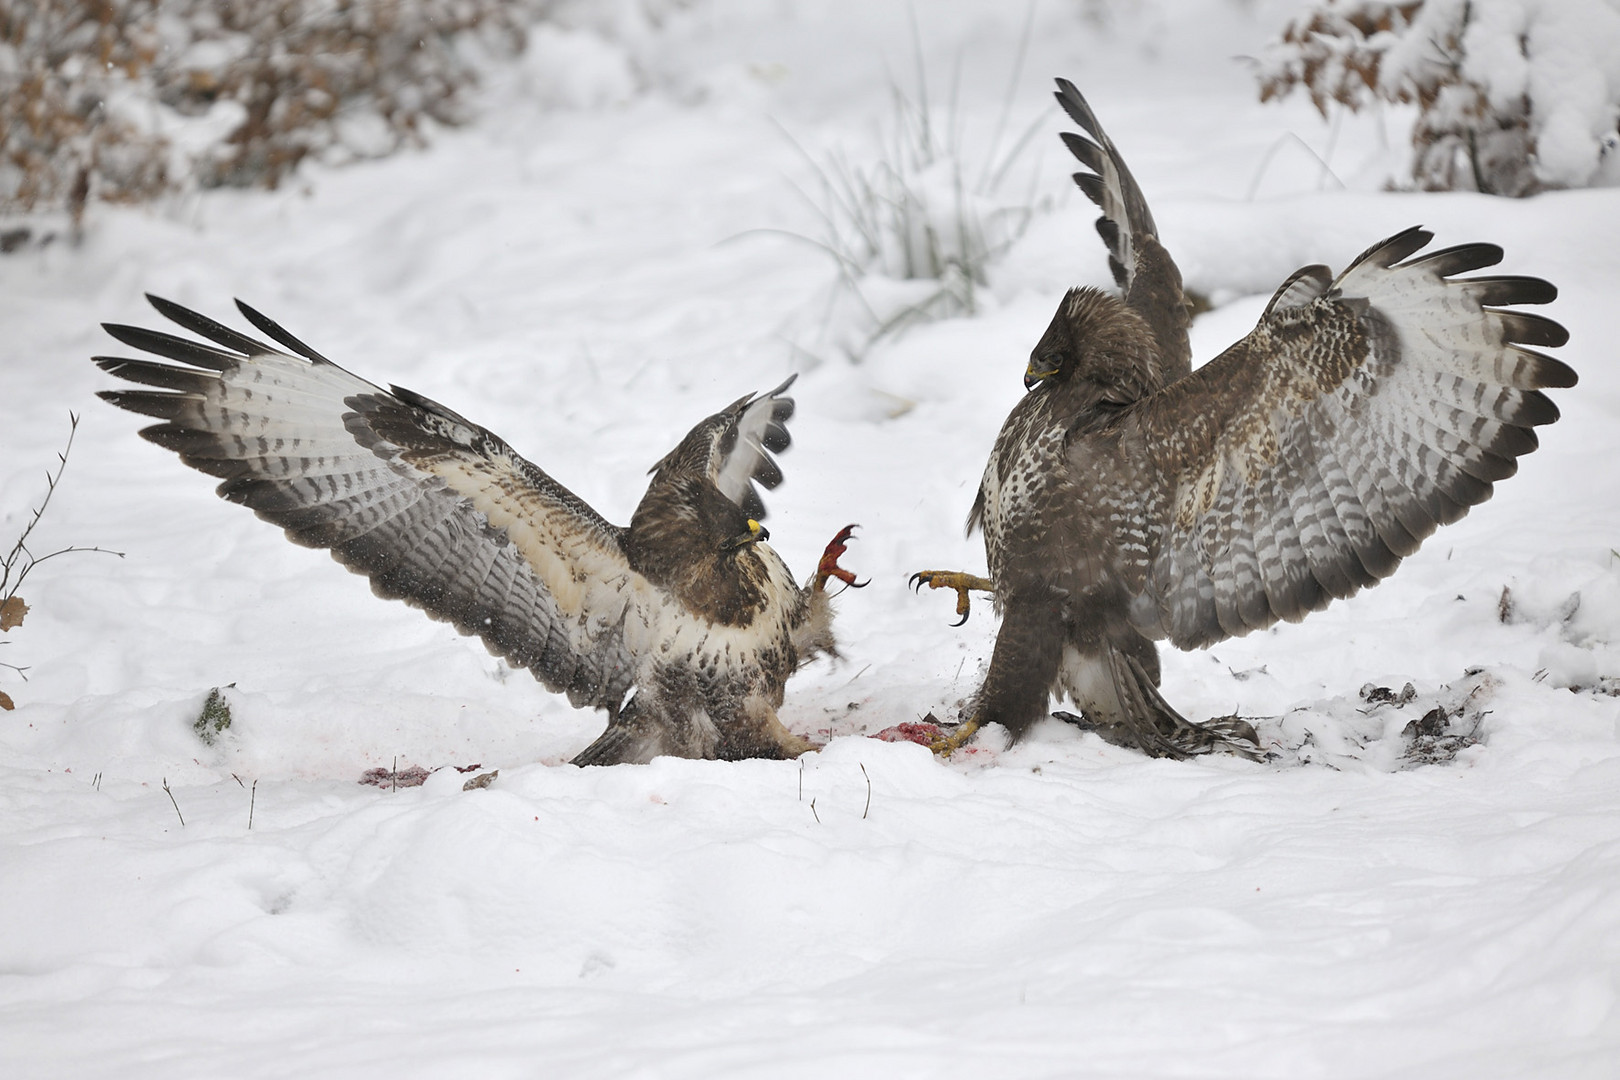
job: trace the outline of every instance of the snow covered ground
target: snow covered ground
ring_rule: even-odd
[[[71,555],[41,566],[23,591],[33,610],[0,654],[15,712],[0,713],[0,1072],[9,1077],[1071,1077],[1612,1077],[1620,1074],[1620,635],[1620,391],[1609,322],[1620,279],[1620,190],[1571,191],[1524,201],[1382,192],[1406,154],[1401,116],[1348,120],[1335,136],[1302,101],[1261,107],[1241,62],[1281,21],[1281,2],[1165,1],[1099,29],[1067,4],[1042,4],[1013,99],[1013,126],[1046,114],[1029,159],[1052,206],[996,269],[976,316],[928,324],[850,361],[834,345],[859,331],[849,305],[828,305],[832,264],[813,247],[769,229],[818,236],[808,153],[870,154],[894,78],[912,72],[908,5],[712,0],[639,35],[549,32],[526,63],[493,79],[479,126],[437,136],[430,151],[345,170],[311,169],[279,193],[217,192],[154,210],[100,210],[85,243],[0,257],[0,540],[14,538],[77,411],[80,437],[35,547],[95,543],[126,556]],[[1246,332],[1275,284],[1306,261],[1340,265],[1383,235],[1423,222],[1446,244],[1488,239],[1507,248],[1505,270],[1554,280],[1580,386],[1555,395],[1565,415],[1495,498],[1435,537],[1385,585],[1301,623],[1165,661],[1166,696],[1190,716],[1254,716],[1276,760],[1153,761],[1052,722],[1014,750],[979,749],[950,762],[863,735],[955,707],[977,681],[995,628],[987,607],[953,631],[948,597],[906,592],[912,569],[984,564],[960,523],[1029,351],[1066,286],[1107,280],[1090,208],[1070,187],[1048,88],[1059,73],[1077,81],[1126,155],[1190,284],[1218,302],[1194,327],[1201,359]],[[772,542],[802,574],[841,524],[864,526],[846,561],[874,583],[839,600],[845,661],[807,669],[790,684],[785,722],[830,744],[799,762],[686,762],[582,771],[564,764],[602,725],[453,634],[212,495],[210,482],[134,436],[139,420],[95,401],[103,320],[157,324],[143,290],[225,317],[239,295],[360,375],[417,389],[490,426],[613,520],[627,521],[651,465],[703,414],[800,370],[788,482],[770,498]],[[918,36],[942,114],[958,57],[965,146],[986,144],[1015,68],[1023,10],[965,3],[916,5]],[[210,748],[191,725],[210,687],[225,686],[234,725]],[[437,769],[423,786],[389,791],[356,781],[395,763]],[[1449,741],[1402,735],[1437,704],[1457,711]],[[491,787],[464,793],[458,765],[500,769]]]

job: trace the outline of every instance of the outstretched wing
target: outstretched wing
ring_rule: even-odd
[[[1534,427],[1556,421],[1559,412],[1540,388],[1574,386],[1577,376],[1568,366],[1525,346],[1561,346],[1568,338],[1562,325],[1503,305],[1549,303],[1557,289],[1538,278],[1453,276],[1499,263],[1502,249],[1486,244],[1464,245],[1409,259],[1433,237],[1414,227],[1370,248],[1335,280],[1322,267],[1306,267],[1280,288],[1254,331],[1214,361],[1135,406],[1119,427],[1122,449],[1158,493],[1158,519],[1129,547],[1144,554],[1134,573],[1132,619],[1144,632],[1188,649],[1301,616],[1387,577],[1438,525],[1453,522],[1491,495],[1493,482],[1514,474],[1517,457],[1537,447]]]
[[[1143,316],[1156,338],[1162,369],[1167,380],[1177,379],[1190,371],[1189,314],[1180,271],[1158,237],[1157,230],[1142,192],[1084,98],[1072,83],[1059,77],[1055,97],[1065,111],[1094,141],[1066,131],[1060,136],[1074,157],[1091,171],[1072,174],[1075,184],[1103,211],[1095,226],[1109,251],[1109,266],[1127,304]]]
[[[104,391],[99,396],[121,407],[163,420],[140,433],[202,472],[221,478],[218,495],[249,507],[301,545],[329,549],[339,563],[369,578],[377,595],[404,601],[483,640],[488,648],[578,704],[617,709],[631,683],[634,666],[623,636],[624,615],[637,590],[651,588],[624,559],[619,529],[488,431],[422,396],[397,387],[388,392],[341,369],[247,305],[238,304],[249,321],[296,356],[274,348],[170,302],[148,297],[160,313],[213,345],[133,326],[105,325],[120,342],[178,363],[96,356],[103,370],[154,390]]]
[[[708,463],[710,476],[723,494],[743,508],[750,518],[761,521],[767,512],[754,482],[773,491],[783,481],[783,475],[772,454],[786,450],[791,441],[786,424],[794,413],[794,400],[784,395],[797,377],[795,373],[773,390],[739,400],[716,417],[721,423]]]
[[[766,511],[756,483],[770,490],[778,487],[784,477],[773,455],[786,449],[792,443],[786,424],[795,410],[794,400],[784,395],[797,377],[795,373],[774,389],[762,394],[748,394],[696,424],[677,446],[650,470],[662,478],[674,476],[705,477],[755,521],[764,519]]]

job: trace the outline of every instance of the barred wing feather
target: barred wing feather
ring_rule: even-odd
[[[770,392],[741,398],[715,418],[720,424],[710,457],[707,470],[718,488],[753,519],[762,520],[767,512],[754,482],[772,491],[782,483],[783,473],[772,455],[786,449],[792,441],[785,423],[793,416],[795,402],[784,395],[796,378],[796,373]]]
[[[249,507],[301,545],[329,549],[337,562],[368,577],[377,595],[404,601],[483,640],[492,652],[533,673],[577,705],[617,709],[632,683],[633,660],[625,640],[626,615],[651,587],[627,564],[618,529],[493,434],[427,398],[398,387],[385,391],[328,361],[258,312],[240,305],[253,324],[292,352],[285,353],[168,301],[149,297],[159,312],[211,343],[113,323],[105,327],[117,340],[175,363],[97,356],[103,370],[150,389],[107,391],[100,396],[122,407],[163,420],[140,434],[178,453],[186,464],[221,479],[218,495]]]
[[[1178,378],[1190,371],[1189,313],[1179,269],[1162,244],[1146,199],[1115,145],[1103,129],[1085,98],[1069,80],[1058,78],[1055,99],[1086,135],[1062,132],[1061,139],[1077,161],[1091,171],[1074,172],[1071,179],[1102,212],[1094,226],[1108,249],[1110,269],[1125,301],[1146,320],[1158,344],[1158,365],[1168,380]]]
[[[1559,412],[1540,389],[1574,385],[1577,375],[1566,365],[1530,347],[1563,345],[1568,333],[1555,321],[1500,306],[1550,302],[1557,291],[1543,280],[1519,277],[1452,278],[1500,262],[1501,249],[1480,243],[1417,255],[1432,235],[1414,227],[1370,248],[1333,281],[1321,267],[1306,267],[1281,287],[1253,332],[1206,366],[1140,402],[1121,422],[1121,446],[1147,462],[1158,486],[1157,517],[1139,522],[1144,557],[1134,569],[1132,620],[1142,632],[1190,649],[1302,616],[1385,578],[1439,525],[1455,521],[1492,494],[1492,483],[1514,473],[1517,457],[1536,448],[1535,427],[1555,421]]]

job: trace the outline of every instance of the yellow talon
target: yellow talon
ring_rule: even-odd
[[[942,757],[948,757],[972,739],[980,727],[979,722],[975,719],[971,719],[959,725],[951,735],[937,739],[929,744],[933,753]]]
[[[970,612],[969,589],[993,594],[995,590],[994,583],[986,578],[962,572],[936,571],[923,571],[912,575],[909,583],[918,590],[925,584],[932,589],[951,588],[957,592],[958,598],[956,611],[960,618],[953,626],[960,626],[965,623]]]

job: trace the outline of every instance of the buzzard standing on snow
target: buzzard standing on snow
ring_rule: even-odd
[[[1001,723],[1015,740],[1047,713],[1049,694],[1066,694],[1080,707],[1082,723],[1110,740],[1158,756],[1181,757],[1218,748],[1255,756],[1256,734],[1241,720],[1190,723],[1160,696],[1157,638],[1187,650],[1302,617],[1386,577],[1440,525],[1456,521],[1516,470],[1516,458],[1537,446],[1534,427],[1556,421],[1558,410],[1539,389],[1575,385],[1571,368],[1524,346],[1559,346],[1568,339],[1559,323],[1502,306],[1550,302],[1557,290],[1544,280],[1509,276],[1456,277],[1500,262],[1498,246],[1471,244],[1420,254],[1432,234],[1414,227],[1373,245],[1336,278],[1325,266],[1306,266],[1281,284],[1253,332],[1199,370],[1191,372],[1187,305],[1178,268],[1161,245],[1144,197],[1076,87],[1059,79],[1057,101],[1091,138],[1064,133],[1065,145],[1088,170],[1073,179],[1103,213],[1098,223],[1122,297],[1085,287],[1069,291],[1032,353],[1024,380],[1029,392],[1011,412],[997,439],[967,525],[983,528],[990,577],[923,571],[913,582],[956,589],[965,619],[969,589],[993,591],[1002,620],[987,675],[969,719],[935,749],[953,751],[983,723]]]
[[[577,705],[606,710],[607,731],[573,760],[579,765],[647,761],[658,755],[712,758],[791,757],[811,748],[776,718],[786,679],[802,662],[834,647],[826,580],[855,581],[837,562],[853,525],[830,542],[811,583],[801,589],[765,539],[764,508],[754,482],[773,489],[783,477],[771,454],[789,445],[790,378],[770,393],[747,396],[698,424],[661,462],[628,527],[615,526],[493,434],[429,399],[397,386],[386,392],[334,364],[240,301],[246,318],[286,350],[278,350],[168,301],[147,297],[161,314],[213,344],[131,326],[105,325],[118,341],[178,363],[95,357],[103,370],[152,389],[101,392],[112,404],[163,420],[140,433],[202,472],[221,478],[218,495],[251,508],[300,545],[327,548],[341,564],[368,577],[377,595],[402,600],[472,636]]]

